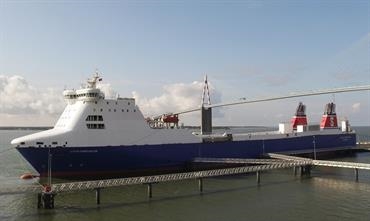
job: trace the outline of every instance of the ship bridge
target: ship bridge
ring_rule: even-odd
[[[98,72],[95,72],[95,75],[91,78],[87,80],[87,85],[84,87],[80,89],[76,90],[72,89],[73,90],[64,90],[63,95],[63,96],[65,100],[68,104],[73,104],[77,101],[75,100],[80,100],[86,102],[96,102],[100,99],[104,99],[105,96],[103,92],[98,88],[97,87],[97,83],[103,79],[100,77]]]

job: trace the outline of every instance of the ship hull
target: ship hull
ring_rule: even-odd
[[[41,176],[46,176],[49,167],[48,160],[50,155],[52,177],[76,177],[80,178],[95,177],[108,177],[117,176],[124,177],[142,174],[156,174],[190,169],[194,158],[204,157],[221,158],[258,158],[262,157],[267,153],[308,153],[328,151],[335,151],[341,149],[350,149],[356,145],[356,135],[353,133],[339,133],[341,134],[298,136],[293,136],[284,138],[236,141],[231,141],[208,143],[174,144],[122,146],[71,147],[42,148],[32,147],[16,148],[23,156]]]

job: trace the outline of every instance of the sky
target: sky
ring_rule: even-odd
[[[49,126],[54,124],[66,105],[62,98],[62,91],[67,88],[78,88],[97,68],[102,74],[105,88],[111,93],[126,97],[134,97],[144,115],[149,116],[192,108],[200,104],[203,78],[206,73],[210,84],[212,103],[229,102],[244,98],[248,99],[321,89],[370,84],[370,2],[366,0],[332,0],[294,1],[290,0],[244,1],[205,1],[149,1],[16,1],[0,0],[0,126]],[[355,126],[370,125],[370,91],[341,94],[316,96],[214,109],[213,125],[256,126],[275,126],[280,122],[288,122],[295,111],[298,102],[302,101],[307,107],[308,122],[318,125],[326,103],[334,101],[337,105],[337,112],[340,120],[347,119]],[[179,116],[186,125],[199,125],[199,113]]]

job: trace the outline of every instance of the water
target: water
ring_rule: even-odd
[[[256,185],[256,178],[253,174],[240,176],[212,178],[204,179],[204,193],[200,196],[196,180],[192,180],[157,184],[153,185],[153,198],[149,200],[146,195],[146,186],[142,185],[105,189],[101,193],[101,206],[96,206],[95,201],[95,191],[87,191],[76,193],[64,193],[56,196],[56,210],[36,210],[36,194],[0,195],[0,220],[51,220],[55,221],[94,220],[210,220],[335,220],[370,220],[370,171],[360,171],[358,183],[354,182],[354,171],[349,169],[323,168],[315,168],[310,178],[293,177],[292,169],[270,171],[262,174],[260,186]],[[9,143],[12,138],[31,133],[36,131],[0,131],[0,188],[17,185],[27,185],[38,181],[25,181],[19,179],[19,175],[32,170],[14,149],[10,149]],[[370,152],[365,152],[337,160],[370,163]],[[355,128],[362,137],[370,137],[370,127]]]

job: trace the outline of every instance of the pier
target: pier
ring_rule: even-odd
[[[345,162],[337,161],[317,160],[306,158],[291,156],[284,155],[271,153],[266,155],[270,156],[269,157],[283,160],[294,161],[303,161],[307,162],[311,161],[311,166],[321,166],[328,167],[345,168],[354,169],[356,182],[358,182],[359,178],[359,170],[370,170],[370,164],[365,163]]]
[[[37,193],[37,207],[40,208],[50,209],[54,208],[54,200],[56,195],[66,192],[74,192],[87,190],[91,190],[95,191],[96,201],[97,205],[101,204],[101,189],[139,184],[147,186],[147,194],[148,198],[153,198],[153,186],[160,183],[173,181],[188,180],[197,180],[199,193],[202,194],[204,189],[204,179],[212,177],[246,174],[256,173],[256,183],[260,185],[262,172],[278,169],[290,168],[294,168],[294,175],[297,175],[297,169],[300,169],[301,176],[308,175],[313,167],[318,166],[355,169],[355,180],[358,181],[359,170],[370,170],[370,164],[321,160],[315,160],[307,158],[272,153],[266,154],[271,159],[251,159],[229,158],[196,158],[193,162],[200,163],[208,163],[235,165],[234,167],[228,168],[168,174],[114,179],[96,180],[53,184],[50,186],[34,185],[23,187],[14,187],[0,190],[0,195],[9,194],[32,193]]]
[[[199,179],[213,177],[230,175],[245,174],[255,172],[271,170],[276,169],[288,168],[308,165],[309,163],[305,161],[280,161],[280,163],[268,164],[252,166],[245,166],[221,169],[198,171],[193,172],[177,173],[160,175],[137,177],[124,178],[116,179],[111,179],[91,181],[71,182],[72,183],[53,184],[51,187],[53,192],[57,193],[66,192],[70,192],[84,190],[92,190],[100,188],[117,187],[122,186],[142,184],[150,185],[154,183],[159,183],[173,181],[185,180],[194,179]],[[153,188],[148,188],[148,193],[151,189]],[[198,185],[203,188],[202,184]]]

